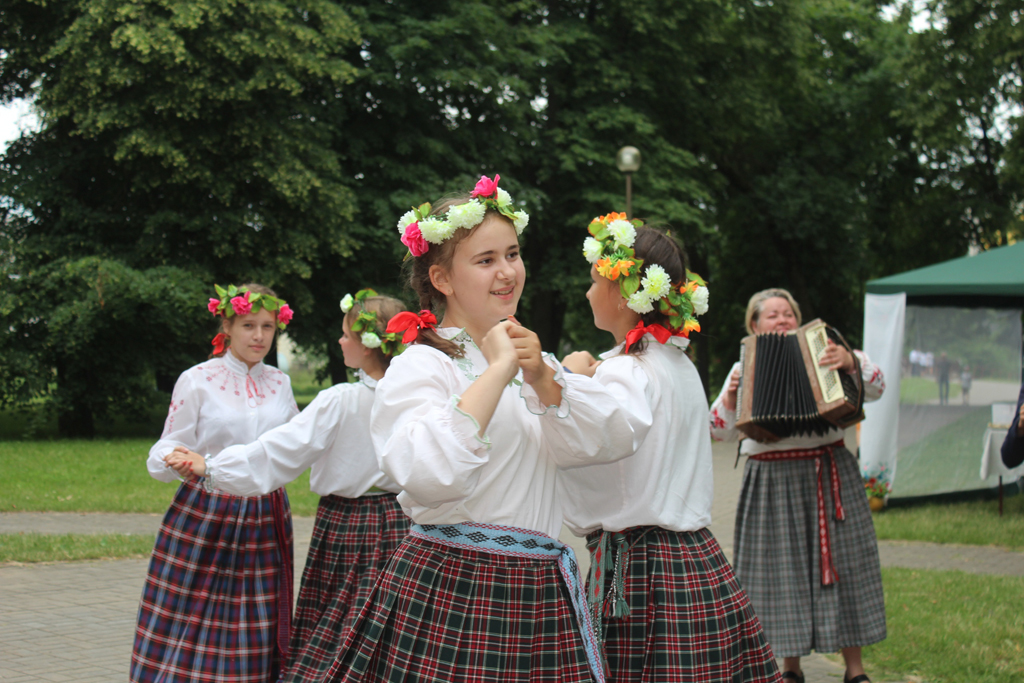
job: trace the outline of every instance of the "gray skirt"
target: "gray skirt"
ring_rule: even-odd
[[[822,586],[820,563],[817,481],[814,459],[770,462],[747,459],[735,525],[735,573],[747,593],[777,658],[807,656],[811,651],[834,652],[844,648],[874,644],[886,638],[885,606],[875,532],[857,461],[845,447],[833,449],[841,487],[840,495],[846,521],[835,520],[828,456],[823,456],[822,480],[836,580],[832,585]]]

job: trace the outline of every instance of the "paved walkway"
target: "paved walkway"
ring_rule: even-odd
[[[148,560],[134,559],[44,564],[0,565],[0,680],[4,683],[54,682],[101,683],[127,680],[136,611]],[[903,542],[881,542],[880,553],[882,565],[926,569],[952,569],[985,574],[1024,575],[1024,554],[992,548]],[[155,534],[162,515],[135,515],[56,513],[0,513],[0,534],[25,532],[48,533],[108,533]],[[743,471],[733,468],[735,445],[715,444],[715,502],[711,529],[730,557],[736,505]],[[814,655],[803,660],[808,683],[840,683],[844,668],[828,657]],[[295,518],[297,586],[308,548],[313,519]],[[561,537],[575,546],[582,565],[589,563],[581,541],[567,532]]]

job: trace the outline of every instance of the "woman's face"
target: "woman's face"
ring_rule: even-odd
[[[261,308],[258,312],[242,316],[235,316],[225,322],[225,332],[231,339],[229,350],[239,359],[246,363],[250,368],[264,359],[271,347],[277,329],[276,324],[276,314]]]
[[[624,302],[618,282],[610,280],[602,276],[597,272],[596,267],[592,266],[590,271],[591,285],[586,294],[588,300],[591,306],[594,318],[594,323],[597,328],[615,334]]]
[[[359,338],[352,332],[347,319],[343,323],[343,336],[338,340],[342,350],[344,362],[347,367],[354,369],[361,369],[367,357],[366,348],[361,342]]]
[[[763,302],[757,321],[753,324],[755,333],[782,333],[794,330],[798,327],[796,316],[788,301],[782,297],[772,297]]]
[[[520,256],[518,239],[515,230],[509,221],[489,214],[469,237],[459,243],[455,250],[450,268],[447,272],[436,265],[432,269],[437,269],[434,284],[446,297],[445,324],[486,332],[494,325],[515,313],[525,282],[525,268]]]

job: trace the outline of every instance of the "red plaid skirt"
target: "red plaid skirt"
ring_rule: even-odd
[[[776,682],[781,680],[775,659],[758,620],[719,545],[707,529],[691,532],[680,532],[647,526],[623,530],[629,554],[624,557],[624,594],[630,613],[624,617],[604,619],[605,649],[610,673],[608,680],[620,683]],[[605,586],[613,586],[612,572],[608,571]],[[589,536],[592,546],[599,533]]]
[[[217,492],[209,494],[198,483],[186,482],[180,486],[160,528],[141,599],[129,678],[134,683],[170,683],[175,681],[233,683],[271,683],[277,680],[282,646],[287,644],[291,601],[292,569],[291,518],[286,494],[282,488],[267,496],[241,497]]]
[[[326,680],[350,683],[358,681],[415,681],[419,683],[494,683],[593,683],[576,616],[556,562],[544,559],[522,558],[445,546],[426,539],[408,537],[402,542],[361,612]]]
[[[377,578],[409,530],[410,522],[402,511],[395,494],[382,494],[353,499],[331,496],[322,497],[319,505],[295,614],[289,660],[282,680],[287,681],[320,680],[333,663],[338,650],[360,609],[370,595]]]

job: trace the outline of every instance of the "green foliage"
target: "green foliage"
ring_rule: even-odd
[[[199,340],[210,331],[203,305],[211,283],[258,281],[287,290],[288,283],[310,277],[318,263],[351,255],[361,239],[348,225],[353,205],[334,143],[339,133],[326,114],[356,73],[342,54],[360,39],[355,26],[336,2],[315,1],[300,8],[279,2],[136,0],[51,3],[17,2],[3,14],[0,32],[5,44],[0,90],[6,98],[34,93],[45,124],[42,131],[15,142],[0,162],[0,192],[6,209],[0,229],[3,275],[14,291],[5,291],[0,306],[17,323],[0,334],[5,367],[18,362],[19,377],[0,375],[2,400],[20,402],[52,393],[65,434],[92,435],[94,418],[146,401],[160,375],[174,376],[207,355]],[[288,298],[297,310],[313,310],[315,299],[307,288]]]
[[[0,396],[8,403],[26,404],[47,396],[64,420],[76,422],[62,425],[64,431],[92,434],[94,418],[122,415],[135,419],[146,415],[156,396],[157,375],[173,376],[193,362],[208,341],[209,319],[196,308],[204,293],[203,285],[184,269],[162,266],[140,271],[128,267],[118,260],[87,257],[76,259],[58,258],[11,278],[4,294],[7,327],[0,336],[0,351],[6,359],[19,359],[16,367],[5,363],[0,375]]]
[[[702,372],[711,364],[724,374],[734,359],[745,302],[756,290],[778,285],[792,290],[808,318],[821,317],[858,341],[864,280],[963,254],[969,243],[1001,244],[1020,233],[1024,151],[1016,135],[1020,100],[1021,0],[1006,3],[936,0],[929,8],[945,22],[918,34],[910,30],[910,8],[888,21],[874,2],[811,0],[789,3],[647,0],[312,1],[301,6],[228,0],[13,0],[0,16],[0,100],[36,95],[45,127],[15,143],[0,163],[5,275],[47,277],[59,259],[102,258],[142,274],[173,266],[203,283],[258,281],[274,286],[297,313],[288,333],[300,345],[328,359],[322,374],[340,382],[346,374],[335,342],[342,330],[337,300],[365,286],[395,295],[403,252],[394,225],[403,212],[494,174],[531,215],[523,250],[529,276],[520,316],[550,350],[608,348],[612,340],[594,328],[584,295],[590,277],[579,247],[593,216],[625,208],[622,176],[613,165],[616,150],[629,143],[643,151],[643,166],[632,176],[634,213],[651,225],[670,225],[687,245],[692,269],[709,279],[712,305],[693,344]],[[4,358],[32,370],[17,397],[45,394],[55,380],[52,361],[2,341]],[[22,304],[3,294],[0,305],[6,316]],[[33,313],[42,322],[51,316],[46,305]]]

